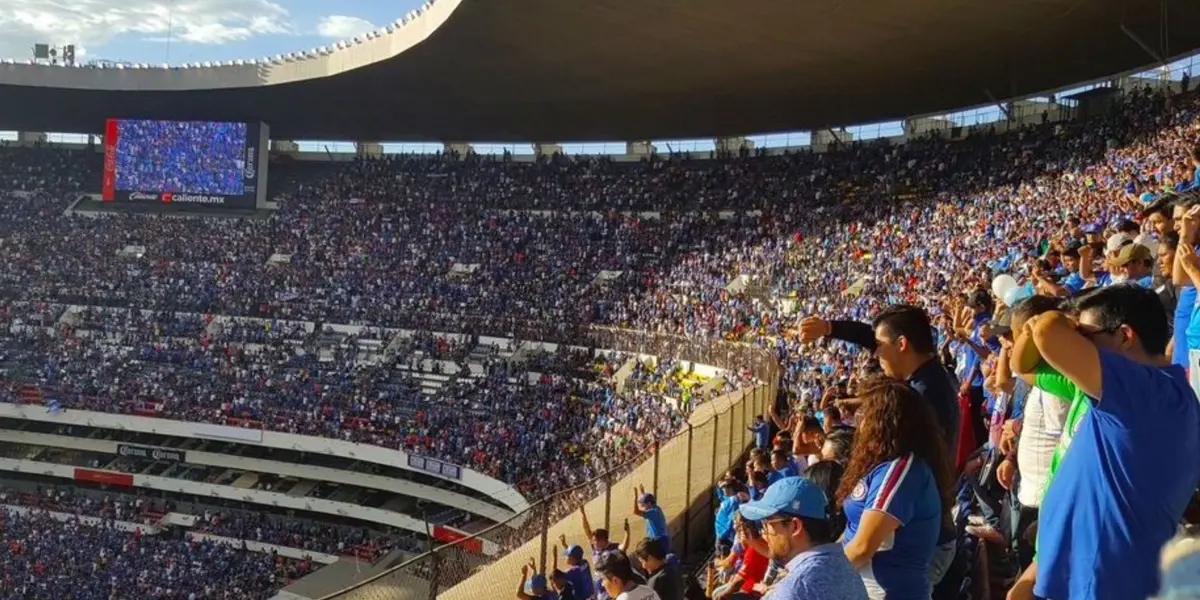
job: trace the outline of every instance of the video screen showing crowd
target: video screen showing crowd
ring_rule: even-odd
[[[118,132],[115,156],[116,189],[121,191],[186,193],[240,196],[245,192],[244,174],[247,139],[247,123],[120,120],[115,122]]]
[[[56,321],[62,304],[148,309],[161,321],[133,326],[104,310],[98,319],[136,339],[137,353],[189,369],[121,369],[122,351],[70,336],[70,327],[49,335],[15,327],[1,333],[7,383],[41,390],[65,407],[116,412],[147,410],[194,420],[248,419],[264,427],[415,449],[508,480],[533,497],[562,490],[679,428],[685,408],[661,406],[681,377],[679,370],[646,369],[642,396],[624,398],[601,380],[582,394],[568,374],[512,390],[489,378],[472,384],[474,397],[502,409],[409,412],[410,398],[357,375],[351,363],[297,365],[305,375],[278,386],[247,356],[194,332],[188,343],[164,340],[160,330],[190,314],[267,318],[270,338],[294,320],[569,341],[593,323],[756,343],[777,353],[783,367],[783,399],[754,426],[755,450],[716,490],[715,562],[696,579],[687,574],[655,513],[654,494],[639,494],[630,508],[645,521],[647,541],[632,547],[585,523],[593,548],[555,547],[562,562],[545,574],[527,567],[518,597],[647,599],[720,598],[919,600],[970,597],[1124,600],[1149,597],[1180,579],[1159,569],[1159,554],[1185,523],[1200,477],[1200,407],[1196,396],[1200,318],[1192,319],[1200,273],[1200,96],[1147,90],[1127,94],[1106,115],[951,142],[936,136],[899,145],[858,143],[831,152],[693,160],[663,157],[635,164],[558,157],[529,164],[483,159],[404,158],[356,161],[304,180],[270,220],[161,219],[142,215],[65,218],[63,196],[99,166],[59,149],[8,149],[0,154],[0,178],[38,191],[10,199],[0,218],[6,259],[0,265],[7,319]],[[129,243],[147,248],[143,263],[96,261]],[[739,294],[725,289],[738,274],[758,284]],[[525,417],[532,407],[552,424],[541,428]],[[60,563],[46,562],[42,574],[70,575]],[[291,255],[287,265],[267,265],[273,252]],[[657,210],[658,218],[621,214],[620,210]]]

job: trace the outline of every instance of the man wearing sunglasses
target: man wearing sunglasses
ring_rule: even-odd
[[[1042,499],[1038,525],[1036,558],[1010,591],[1008,600],[1028,600],[1036,597],[1057,600],[1119,600],[1149,597],[1158,591],[1157,561],[1160,549],[1174,533],[1200,478],[1200,402],[1189,386],[1185,372],[1165,355],[1169,332],[1166,313],[1156,294],[1135,284],[1119,284],[1084,294],[1073,302],[1077,318],[1052,310],[1027,320],[1013,350],[1013,370],[1028,374],[1044,362],[1077,388],[1087,408]],[[1070,413],[1064,437],[1073,430]]]
[[[867,600],[868,596],[861,577],[852,568],[841,546],[836,541],[828,514],[828,504],[824,493],[818,485],[803,477],[786,477],[772,484],[760,500],[743,504],[738,511],[745,519],[762,523],[761,532],[772,558],[785,565],[786,575],[772,589],[769,597],[773,600]]]

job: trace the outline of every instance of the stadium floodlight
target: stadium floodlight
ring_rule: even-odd
[[[353,38],[353,42],[357,45],[363,43],[363,38],[360,36],[356,36]]]

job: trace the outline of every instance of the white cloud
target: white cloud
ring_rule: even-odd
[[[243,40],[262,35],[287,33],[291,31],[288,11],[274,0],[189,0],[185,2],[161,0],[74,0],[70,2],[48,2],[36,0],[0,0],[0,58],[29,58],[33,43],[70,44],[97,49],[119,36],[133,34],[149,41],[172,41],[199,44],[221,44]]]
[[[340,15],[331,15],[323,18],[318,25],[317,33],[324,37],[339,39],[345,39],[377,29],[375,25],[366,20],[356,17]]]

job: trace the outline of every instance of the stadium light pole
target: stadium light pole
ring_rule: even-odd
[[[170,63],[170,57],[171,45],[173,34],[173,16],[174,0],[169,0],[167,6],[167,35],[165,47],[165,55],[164,62],[168,64]]]

